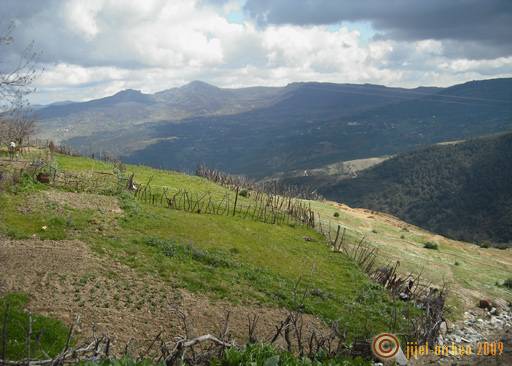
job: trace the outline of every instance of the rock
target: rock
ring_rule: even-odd
[[[454,324],[450,321],[449,320],[445,320],[445,323],[447,328],[447,332],[450,333],[452,332],[454,328]]]
[[[492,308],[492,304],[490,300],[485,299],[481,299],[479,302],[479,307],[483,309],[490,309]]]
[[[404,292],[402,292],[399,294],[399,298],[404,301],[408,300],[409,299],[409,295]]]
[[[398,349],[398,353],[395,356],[395,363],[400,366],[406,366],[408,363],[408,361],[404,353],[401,348]]]
[[[443,321],[440,325],[439,331],[441,335],[446,335],[447,333],[447,325],[445,321]]]
[[[489,312],[491,315],[498,315],[498,310],[494,307],[492,307]]]
[[[510,311],[510,307],[506,300],[500,299],[496,299],[493,304],[499,313],[503,313],[509,311]]]

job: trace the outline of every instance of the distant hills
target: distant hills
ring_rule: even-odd
[[[279,92],[278,88],[267,88],[261,87],[238,89],[222,89],[197,80],[179,88],[174,88],[151,94],[145,94],[137,90],[127,89],[110,96],[85,102],[70,102],[54,103],[45,107],[38,106],[36,116],[40,122],[39,136],[63,141],[70,138],[81,136],[88,136],[105,131],[116,131],[133,127],[135,125],[163,121],[178,121],[188,117],[194,117],[206,115],[221,115],[237,113],[264,106],[271,102]],[[105,149],[100,145],[98,149]],[[125,149],[121,145],[119,150]]]
[[[396,215],[402,219],[441,234],[461,240],[479,242],[512,243],[512,132],[507,134],[471,140],[459,143],[438,145],[398,155],[360,172],[355,178],[336,181],[332,176],[330,180],[324,176],[320,193],[330,199],[345,203],[354,207],[362,207],[382,211]],[[296,184],[306,184],[308,177],[291,179]]]
[[[512,129],[512,78],[475,81],[446,88],[428,88],[404,89],[365,84],[293,83],[283,87],[261,87],[234,89],[222,89],[199,81],[153,94],[144,94],[138,91],[126,90],[109,97],[82,103],[55,104],[37,110],[41,137],[55,138],[84,152],[108,151],[122,157],[125,161],[161,167],[192,171],[199,162],[230,172],[261,178],[283,172],[315,168],[337,162],[399,153],[443,141],[468,138]]]

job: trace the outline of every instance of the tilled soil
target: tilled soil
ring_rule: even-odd
[[[81,324],[77,329],[78,336],[83,339],[90,337],[92,333],[109,335],[113,341],[114,351],[121,352],[127,343],[135,350],[143,349],[161,331],[163,339],[170,340],[185,333],[181,313],[186,314],[187,327],[190,335],[199,335],[207,333],[218,334],[227,312],[230,312],[229,330],[233,337],[242,342],[247,338],[248,315],[258,314],[258,334],[262,339],[270,335],[287,314],[285,310],[255,305],[234,305],[225,301],[212,301],[208,297],[173,287],[156,277],[142,274],[120,263],[111,261],[106,255],[99,256],[92,252],[86,244],[77,240],[57,241],[33,239],[16,240],[0,237],[0,295],[10,292],[24,292],[30,295],[29,309],[33,312],[45,314],[62,320],[70,326],[79,315]],[[311,326],[321,330],[325,329],[321,321],[311,316],[306,316],[305,330]]]

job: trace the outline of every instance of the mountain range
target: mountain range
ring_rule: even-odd
[[[395,88],[369,84],[293,83],[283,87],[258,87],[235,89],[220,88],[198,81],[179,87],[152,94],[131,90],[122,91],[112,96],[87,102],[55,104],[37,110],[40,137],[55,139],[84,153],[107,151],[129,162],[190,171],[201,163],[230,172],[261,178],[285,171],[311,169],[337,162],[398,153],[439,142],[473,137],[512,129],[512,78],[468,82],[445,88],[422,87],[413,89]]]

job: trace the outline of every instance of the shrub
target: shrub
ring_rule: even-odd
[[[249,195],[249,193],[247,189],[242,189],[241,191],[240,189],[239,195],[243,197],[248,197]]]
[[[490,247],[489,243],[485,242],[480,243],[478,245],[482,248],[488,248]]]
[[[507,279],[506,279],[503,284],[503,286],[507,288],[512,289],[512,277]]]
[[[339,212],[334,212],[333,216],[335,217],[339,217],[340,216]]]
[[[431,242],[427,242],[424,244],[424,248],[434,250],[439,250],[438,244],[436,243]]]
[[[120,207],[124,212],[128,214],[129,217],[134,217],[140,214],[141,210],[141,208],[139,204],[135,199],[133,196],[126,192],[123,192],[118,195],[118,198],[120,202]]]
[[[401,234],[400,239],[405,239],[405,237],[406,236],[402,235]]]

